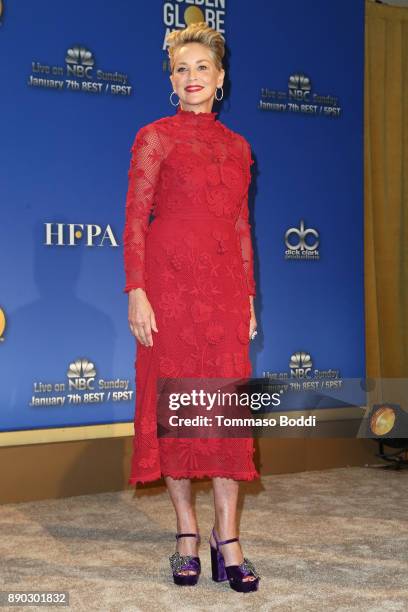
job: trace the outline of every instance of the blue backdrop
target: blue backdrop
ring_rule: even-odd
[[[122,240],[130,149],[136,132],[142,125],[175,112],[169,101],[171,89],[164,40],[167,31],[204,19],[223,33],[228,43],[223,106],[213,108],[222,122],[249,139],[255,161],[249,197],[256,263],[258,337],[251,345],[254,376],[275,375],[301,385],[302,381],[364,377],[363,192],[363,91],[364,5],[362,0],[301,1],[252,0],[177,2],[121,0],[113,4],[99,0],[72,0],[68,9],[51,0],[5,4],[0,27],[0,72],[3,114],[1,141],[1,285],[0,289],[1,431],[133,421],[135,341],[128,328],[122,252]]]

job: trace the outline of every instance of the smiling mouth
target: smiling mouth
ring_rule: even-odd
[[[199,86],[189,86],[184,89],[187,91],[198,91],[203,89],[203,87]]]

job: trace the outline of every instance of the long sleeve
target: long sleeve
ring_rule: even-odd
[[[244,150],[245,167],[247,174],[247,187],[242,202],[240,213],[235,226],[239,239],[241,250],[248,291],[248,295],[256,296],[256,286],[254,278],[254,261],[251,234],[251,226],[249,222],[248,193],[249,186],[251,179],[251,174],[250,167],[254,162],[251,155],[251,150],[247,141],[245,141]]]
[[[149,222],[150,215],[154,207],[154,198],[159,176],[161,162],[163,157],[161,144],[156,131],[150,124],[141,128],[136,135],[131,150],[132,154],[128,174],[128,189],[126,198],[125,223],[123,234],[124,251],[123,251],[126,282],[123,292],[128,292],[132,289],[139,288],[146,289],[145,266],[145,238]]]

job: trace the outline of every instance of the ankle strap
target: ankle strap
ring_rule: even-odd
[[[199,543],[200,541],[200,536],[199,534],[191,533],[177,533],[179,534],[175,534],[176,540],[183,537],[196,537],[198,541]]]
[[[239,541],[239,537],[234,537],[236,538],[229,539],[222,541],[218,541],[216,536],[215,534],[215,530],[213,527],[212,532],[213,536],[215,541],[217,545],[217,547],[221,545],[227,544],[232,542]]]
[[[239,541],[239,538],[237,537],[223,541],[218,541],[217,543],[218,545],[222,545],[237,541]]]

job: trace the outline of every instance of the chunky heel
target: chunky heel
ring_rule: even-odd
[[[218,541],[213,527],[212,534],[216,544],[216,549],[210,544],[211,559],[212,575],[212,579],[217,582],[228,580],[231,588],[238,592],[249,592],[258,590],[260,576],[258,575],[252,562],[248,559],[244,557],[243,562],[239,565],[225,566],[225,561],[219,547],[232,542],[239,541],[238,537],[222,541]],[[247,576],[253,576],[255,580],[243,580]]]
[[[172,570],[174,583],[180,586],[193,586],[197,584],[201,571],[201,565],[199,557],[195,557],[190,555],[182,555],[177,551],[169,557],[170,565]],[[199,544],[200,538],[199,534],[182,533],[180,534],[176,534],[176,540],[182,537],[196,537]],[[190,570],[196,572],[193,574],[182,574],[179,572]]]
[[[226,581],[228,578],[226,573],[224,561],[223,557],[219,551],[210,545],[211,560],[212,574],[212,580],[218,582]]]

